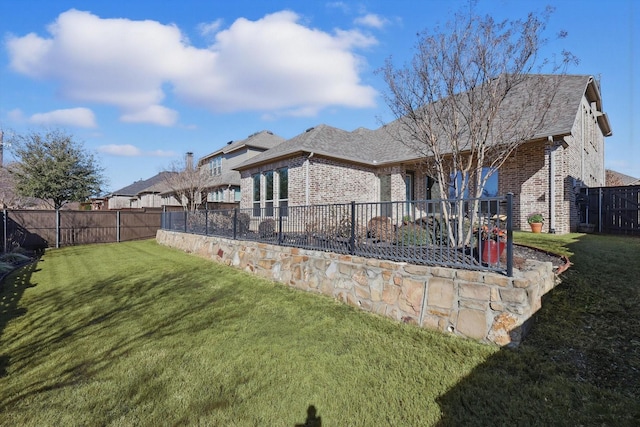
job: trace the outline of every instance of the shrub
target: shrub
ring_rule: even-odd
[[[9,252],[11,253],[7,253],[0,255],[0,262],[9,263],[13,265],[17,265],[29,261],[30,259],[29,257],[21,253],[17,252]]]
[[[389,242],[393,240],[395,232],[392,222],[391,218],[386,216],[378,216],[370,219],[367,225],[367,236],[372,239],[384,242]]]
[[[244,213],[239,213],[237,216],[237,233],[244,234],[248,232],[250,227],[250,218],[249,214],[242,212]]]
[[[222,231],[220,230],[231,231],[233,228],[233,219],[227,215],[220,213],[210,213],[208,219],[209,227],[209,231]]]
[[[420,246],[425,245],[429,243],[429,234],[426,229],[418,225],[413,224],[409,224],[399,228],[396,239],[396,244],[408,246]]]
[[[258,229],[259,234],[261,238],[269,238],[275,236],[276,232],[276,224],[275,220],[269,218],[264,220],[259,224]]]
[[[0,274],[2,274],[6,273],[10,271],[14,268],[14,265],[13,264],[8,262],[0,261]]]

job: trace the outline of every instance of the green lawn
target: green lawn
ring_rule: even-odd
[[[37,264],[21,269],[5,280],[0,291],[0,425],[167,425],[290,426],[304,423],[309,405],[315,405],[324,426],[539,425],[633,425],[640,422],[640,239],[576,235],[539,237],[541,246],[558,247],[570,254],[575,265],[565,273],[565,281],[546,298],[528,338],[518,350],[505,350],[401,324],[348,307],[323,296],[306,293],[146,241],[49,250]],[[517,240],[532,244],[530,232],[516,235]]]

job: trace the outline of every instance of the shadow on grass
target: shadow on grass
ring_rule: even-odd
[[[37,269],[37,261],[19,268],[5,277],[0,282],[0,335],[1,337],[7,325],[11,320],[26,314],[26,309],[19,307],[19,303],[26,289],[35,286],[30,280],[32,275]],[[0,354],[0,377],[5,376],[10,362],[10,356],[5,354]]]
[[[532,329],[518,350],[503,349],[477,368],[466,378],[438,399],[442,414],[440,425],[640,425],[640,298],[640,238],[585,235],[568,246],[575,255],[570,259],[575,265],[562,276],[562,283],[544,297],[541,310],[535,315]]]
[[[295,424],[295,427],[322,427],[321,417],[317,415],[317,410],[314,405],[310,405],[307,409],[307,417],[304,424]]]
[[[172,304],[184,290],[183,278],[166,273],[153,280],[131,286],[131,277],[115,275],[80,291],[52,289],[30,298],[29,305],[38,308],[38,313],[30,313],[25,329],[29,331],[28,340],[13,347],[10,354],[0,355],[0,371],[6,376],[7,370],[11,367],[11,375],[19,376],[26,370],[32,369],[34,363],[40,363],[55,358],[55,368],[31,381],[27,380],[7,399],[0,403],[0,410],[42,393],[76,385],[102,372],[106,372],[123,357],[134,351],[139,351],[152,343],[167,337],[177,337],[175,345],[179,345],[179,338],[213,326],[209,320],[202,319],[196,314],[215,305],[223,307],[222,300],[230,301],[234,298],[230,288],[223,288],[209,293],[207,298],[178,307]],[[21,292],[32,285],[29,281],[31,270],[27,270],[7,286],[3,293],[11,296],[10,304],[3,308],[2,325],[22,314],[16,307]],[[144,394],[154,389],[149,383],[155,379],[150,377],[140,383],[139,389],[128,391],[134,399],[145,400]],[[224,321],[236,315],[221,308],[217,320]],[[167,316],[160,315],[149,319],[141,319],[141,314],[152,312],[163,312],[163,307]],[[82,346],[90,346],[99,341],[103,345],[95,351],[86,351]],[[62,317],[63,313],[73,313],[74,318]]]

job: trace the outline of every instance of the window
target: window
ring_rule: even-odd
[[[485,185],[482,193],[482,197],[497,197],[499,194],[499,172],[495,171],[488,179]],[[483,168],[483,177],[485,177],[489,170],[488,168]]]
[[[277,170],[278,176],[278,190],[279,190],[278,194],[279,200],[278,198],[279,212],[280,216],[288,216],[288,168],[285,167]]]
[[[413,171],[405,171],[405,189],[406,195],[405,193],[406,207],[406,213],[409,214],[411,213],[411,203],[414,199],[414,180],[415,176]]]
[[[425,176],[425,200],[429,200],[433,199],[433,195],[432,190],[435,183],[435,179],[429,176]]]
[[[492,175],[488,179],[483,189],[482,193],[480,197],[497,197],[499,189],[498,184],[498,171],[494,171]],[[458,172],[455,176],[455,182],[452,174],[452,178],[449,189],[449,198],[455,198],[455,188],[459,188],[462,184],[462,173]],[[482,167],[482,178],[484,179],[488,173],[490,169],[486,167]],[[463,198],[469,198],[469,187],[470,183],[467,183],[467,187],[464,192]]]
[[[222,159],[222,156],[218,156],[211,159],[210,164],[211,175],[213,176],[222,174],[221,173]]]
[[[256,174],[252,176],[253,180],[253,217],[260,217],[261,215],[260,203],[261,199],[261,180],[260,174]]]
[[[274,171],[269,171],[264,173],[265,179],[265,215],[271,217],[269,216],[273,216],[274,196]]]
[[[234,201],[239,202],[241,201],[241,189],[237,187],[235,188],[234,189]]]

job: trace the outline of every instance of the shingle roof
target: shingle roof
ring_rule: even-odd
[[[222,154],[226,154],[245,147],[253,147],[267,150],[272,148],[285,141],[285,139],[267,130],[262,130],[264,131],[257,132],[249,136],[245,139],[237,141],[231,141],[221,148],[203,157],[199,161],[200,164],[207,159]]]
[[[362,128],[349,132],[325,125],[316,126],[238,165],[235,169],[241,170],[255,165],[269,162],[275,159],[291,156],[300,153],[314,153],[330,157],[372,165],[388,164],[414,160],[420,157],[415,150],[400,142],[410,139],[399,119],[374,130]],[[511,125],[514,121],[513,114],[518,113],[518,122],[529,125],[540,120],[540,112],[537,108],[522,109],[522,100],[527,91],[537,88],[538,79],[551,82],[557,79],[557,84],[546,84],[546,87],[553,88],[553,100],[538,129],[533,132],[531,139],[543,138],[549,136],[562,136],[570,134],[583,96],[594,79],[589,75],[532,75],[514,90],[504,102],[500,116],[504,123]],[[444,138],[442,142],[445,148],[449,143]],[[599,94],[596,94],[598,98],[592,100],[600,103]]]
[[[640,179],[609,169],[607,169],[606,172],[611,175],[615,179],[620,181],[622,185],[635,185],[640,184]],[[607,185],[611,185],[608,181],[608,178],[607,180]]]
[[[150,178],[145,180],[141,180],[137,181],[130,185],[122,188],[109,194],[107,197],[120,196],[134,196],[140,193],[145,192],[160,192],[159,190],[152,191],[152,189],[165,182],[167,174],[171,174],[176,172],[170,172],[164,171]]]

